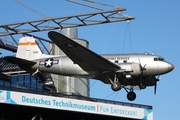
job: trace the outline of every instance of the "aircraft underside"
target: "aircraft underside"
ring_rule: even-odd
[[[145,89],[148,86],[155,86],[155,93],[156,91],[156,84],[158,80],[159,82],[159,79],[154,76],[141,76],[141,75],[134,77],[128,78],[127,79],[125,75],[121,75],[119,76],[115,74],[114,76],[110,75],[103,75],[103,78],[107,77],[106,78],[106,80],[104,79],[102,81],[106,83],[111,84],[111,89],[114,91],[118,91],[122,89],[123,87],[127,93],[127,99],[131,101],[135,100],[136,99],[136,95],[134,91],[135,86],[136,88],[138,87],[141,91],[141,89]],[[102,77],[100,78],[102,79]]]
[[[123,87],[124,89],[127,93],[127,99],[131,101],[135,100],[136,99],[136,95],[134,91],[135,89],[135,87],[141,90],[141,89],[145,89],[148,86],[155,86],[155,92],[156,90],[156,84],[159,79],[154,76],[141,76],[141,75],[134,77],[136,76],[134,76],[130,78],[126,78],[126,76],[125,75],[109,74],[105,74],[103,75],[98,78],[92,78],[94,79],[98,79],[107,84],[111,84],[111,89],[114,91],[118,91],[122,89]],[[37,75],[42,81],[46,81],[47,79],[47,75],[44,74],[39,71],[36,71],[34,75]]]

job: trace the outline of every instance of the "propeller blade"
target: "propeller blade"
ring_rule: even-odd
[[[157,77],[157,81],[160,81],[161,80],[161,76],[160,75]]]
[[[156,79],[155,81],[154,90],[154,95],[156,95],[157,83],[158,80],[159,82],[161,78],[160,74]]]
[[[156,95],[157,86],[157,82],[156,80],[154,87],[154,95]]]
[[[139,58],[138,59],[141,71],[142,73],[144,69],[145,71],[146,69],[146,65],[145,63],[143,67]]]

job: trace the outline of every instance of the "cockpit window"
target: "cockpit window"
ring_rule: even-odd
[[[154,61],[158,61],[158,58],[154,58]]]
[[[164,58],[154,58],[154,61],[164,61]]]
[[[159,61],[164,61],[164,58],[159,58]]]

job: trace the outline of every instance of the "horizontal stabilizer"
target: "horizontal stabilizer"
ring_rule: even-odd
[[[22,70],[23,71],[19,71],[7,72],[3,72],[1,73],[7,76],[14,76],[25,75],[30,74],[26,71]]]
[[[8,63],[9,62],[13,64],[17,64],[21,69],[27,70],[31,68],[32,66],[36,64],[36,62],[31,61],[19,58],[10,56],[6,56],[8,57],[4,57],[4,61],[5,59]]]

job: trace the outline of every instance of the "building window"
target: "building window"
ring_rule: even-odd
[[[22,90],[22,89],[30,91],[35,91],[48,92],[48,90],[44,89],[43,88],[40,84],[35,78],[30,75],[22,75],[20,76],[13,76],[9,81],[1,80],[0,81],[0,86],[1,88],[6,87],[7,89],[7,87],[11,88],[9,89],[10,91],[12,87],[13,88],[16,88],[17,92],[19,88],[20,89]]]

